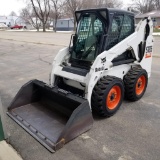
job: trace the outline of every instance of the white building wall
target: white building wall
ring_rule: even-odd
[[[4,23],[5,25],[9,25],[10,21],[9,18],[8,20],[6,16],[0,16],[0,23]]]
[[[69,27],[68,20],[58,20],[57,23],[57,27],[61,28],[65,28]]]
[[[16,16],[0,16],[0,23],[3,23],[7,25],[8,26],[14,26],[15,24],[19,25],[23,25],[24,26],[25,25],[23,20],[20,18]]]
[[[72,20],[68,18],[69,19],[58,19],[57,21],[57,25],[56,26],[57,30],[66,31],[73,30],[74,26],[73,20]],[[53,23],[52,22],[52,24],[53,24]]]
[[[69,27],[74,28],[74,20],[73,19],[69,21]]]

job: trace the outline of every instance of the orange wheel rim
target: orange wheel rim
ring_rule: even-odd
[[[143,92],[145,88],[146,84],[146,79],[144,75],[142,75],[142,77],[141,75],[137,81],[136,86],[136,93],[137,95],[141,95]]]
[[[120,101],[121,97],[121,88],[118,86],[116,85],[112,87],[109,92],[106,99],[106,106],[110,109],[112,110],[116,108]]]

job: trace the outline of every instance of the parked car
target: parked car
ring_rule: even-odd
[[[156,29],[160,29],[160,26],[155,26]]]
[[[16,25],[9,28],[14,29],[22,29],[23,27],[24,26]]]

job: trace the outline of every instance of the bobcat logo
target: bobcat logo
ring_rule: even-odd
[[[96,68],[95,67],[95,72],[103,71],[104,69],[103,65],[102,67]]]
[[[106,57],[101,59],[101,63],[105,63],[106,61]]]

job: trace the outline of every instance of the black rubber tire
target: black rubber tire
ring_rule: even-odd
[[[91,104],[93,112],[96,112],[99,116],[104,117],[109,117],[115,114],[121,105],[123,100],[124,94],[124,88],[123,81],[119,78],[111,76],[105,76],[98,81],[93,90],[91,100]],[[109,109],[106,105],[106,99],[109,92],[113,86],[119,86],[121,90],[121,95],[120,100],[116,107],[113,109]]]
[[[148,76],[147,72],[143,69],[139,67],[135,67],[133,68],[126,74],[124,78],[125,92],[125,98],[131,101],[136,101],[140,99],[141,99],[145,92],[148,84]],[[139,95],[136,94],[136,84],[140,76],[142,76],[143,74],[146,80],[145,87],[142,93]]]

